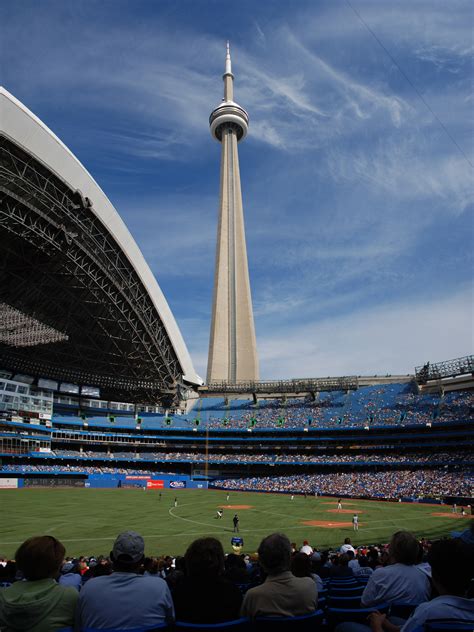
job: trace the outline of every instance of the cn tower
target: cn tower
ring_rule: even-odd
[[[224,76],[224,97],[222,103],[211,113],[209,121],[211,136],[221,143],[221,157],[219,215],[213,304],[207,375],[207,383],[218,382],[232,383],[259,380],[258,362],[247,258],[238,154],[238,143],[247,136],[249,118],[247,112],[233,100],[233,79],[229,43],[227,49]]]

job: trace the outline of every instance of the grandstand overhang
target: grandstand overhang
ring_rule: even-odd
[[[127,401],[171,403],[181,399],[187,387],[193,388],[203,383],[196,372],[174,317],[155,278],[133,238],[112,204],[88,172],[71,152],[36,116],[4,89],[0,88],[0,299],[9,324],[3,319],[3,329],[0,333],[0,366],[23,373],[100,387],[103,397],[122,398]]]

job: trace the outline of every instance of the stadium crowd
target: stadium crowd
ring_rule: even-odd
[[[224,426],[243,429],[248,427],[297,429],[308,426],[316,426],[322,428],[351,428],[371,426],[396,426],[425,425],[431,423],[448,423],[456,421],[474,421],[474,394],[470,392],[449,393],[444,396],[415,394],[408,385],[399,393],[395,389],[401,385],[389,385],[380,387],[362,388],[357,391],[348,393],[338,392],[323,394],[319,401],[295,399],[290,399],[283,403],[279,400],[266,400],[254,406],[249,402],[226,407],[223,403],[202,412],[202,422],[207,424],[209,428],[216,429]]]
[[[374,451],[369,453],[357,453],[353,451],[349,454],[338,453],[334,454],[294,453],[275,454],[271,452],[263,453],[248,452],[241,454],[233,451],[229,453],[210,453],[206,455],[202,452],[119,453],[98,453],[90,451],[78,452],[67,451],[67,455],[58,449],[54,456],[87,460],[100,459],[108,460],[121,459],[144,462],[148,461],[159,462],[203,462],[207,460],[211,463],[255,463],[280,464],[291,463],[348,464],[353,463],[406,464],[474,464],[474,456],[472,451],[442,452],[435,451],[428,454],[415,452],[394,455],[388,454],[379,454]],[[21,472],[36,471],[50,471],[53,466],[54,471],[95,470],[87,466],[65,464],[58,462],[55,466],[35,464],[19,466],[5,464],[0,467],[0,472],[8,472],[17,471],[21,466]],[[115,468],[97,466],[96,470],[110,470],[114,473],[119,472],[120,468]]]
[[[14,561],[0,557],[0,627],[10,632],[49,632],[65,626],[72,626],[78,631],[85,629],[149,629],[178,620],[194,624],[222,623],[244,617],[258,622],[260,617],[290,618],[315,612],[341,599],[341,589],[349,590],[356,607],[371,608],[370,623],[372,631],[411,632],[429,619],[438,618],[474,623],[474,524],[459,537],[436,541],[418,540],[406,530],[394,533],[389,544],[353,547],[348,537],[337,551],[319,551],[306,540],[299,547],[283,534],[275,533],[263,538],[256,554],[250,556],[237,552],[225,555],[221,542],[211,537],[201,538],[191,543],[183,557],[145,557],[145,542],[140,534],[130,530],[118,535],[109,556],[66,558],[64,546],[51,535],[29,538],[17,550]],[[386,615],[378,613],[378,609],[395,608],[398,603],[411,604],[402,619],[392,619],[388,628]],[[347,622],[336,628],[336,632],[352,632],[363,630]],[[333,627],[328,609],[329,630]]]
[[[422,469],[418,470],[389,470],[381,472],[349,472],[309,474],[269,477],[252,477],[236,479],[213,480],[212,486],[219,488],[231,490],[281,492],[304,494],[317,494],[390,499],[455,496],[464,497],[472,497],[474,490],[474,473],[468,469],[460,469],[454,472]]]

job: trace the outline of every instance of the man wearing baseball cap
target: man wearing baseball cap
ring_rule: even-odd
[[[135,531],[127,531],[120,534],[115,541],[111,555],[114,571],[111,575],[102,576],[91,579],[85,584],[81,591],[77,611],[77,625],[81,628],[104,628],[127,629],[140,627],[149,628],[174,621],[174,607],[169,589],[165,581],[158,577],[146,576],[138,574],[144,559],[144,539]]]

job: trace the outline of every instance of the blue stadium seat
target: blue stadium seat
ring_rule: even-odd
[[[331,585],[328,592],[329,597],[361,597],[364,590],[364,586],[337,586]]]
[[[389,604],[379,604],[376,606],[365,608],[348,608],[328,607],[326,612],[328,619],[329,625],[331,629],[340,623],[349,622],[353,622],[367,624],[367,618],[370,613],[377,611],[383,614],[388,614]]]
[[[474,628],[474,619],[470,622],[460,622],[459,620],[449,619],[444,619],[432,620],[424,624],[424,632],[455,632],[467,630],[472,631]]]
[[[361,594],[353,596],[332,596],[330,592],[328,599],[328,606],[331,608],[340,608],[344,609],[351,608],[359,608],[361,600]]]
[[[249,632],[251,628],[251,624],[249,618],[241,618],[223,623],[207,624],[197,624],[179,621],[174,624],[174,630],[193,630],[197,632],[209,632],[222,630],[224,632],[228,630],[232,632]]]
[[[125,629],[95,628],[82,628],[80,632],[161,632],[170,628],[167,624],[163,624],[158,626],[142,628],[144,627],[129,629]],[[72,632],[73,628],[66,628],[65,631],[69,632],[70,629]],[[62,630],[57,632],[63,632]]]
[[[289,630],[297,632],[317,632],[318,628],[323,622],[324,613],[320,608],[313,613],[294,617],[283,617],[279,618],[273,617],[258,617],[254,620],[252,629],[256,632],[263,632],[284,631]]]

